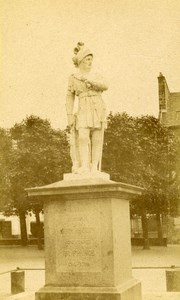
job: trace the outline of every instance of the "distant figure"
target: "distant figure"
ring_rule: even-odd
[[[83,45],[85,44],[79,42],[74,50],[75,55],[73,58],[74,65],[78,68],[78,71],[69,77],[68,90],[66,100],[66,105],[68,124],[71,128],[71,157],[73,165],[72,170],[73,173],[81,174],[101,171],[101,165],[103,142],[104,131],[106,120],[105,106],[102,97],[102,92],[108,89],[108,87],[101,76],[96,74],[91,74],[91,70],[93,59],[93,53]],[[73,113],[75,96],[78,96],[78,110],[76,114]]]

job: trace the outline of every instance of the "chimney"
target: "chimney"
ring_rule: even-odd
[[[159,89],[159,110],[161,111],[162,109],[166,109],[166,99],[165,95],[166,87],[165,89],[166,84],[166,80],[162,73],[160,71],[158,79]]]

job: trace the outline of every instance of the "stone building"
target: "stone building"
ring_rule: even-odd
[[[160,73],[158,77],[159,89],[159,117],[160,121],[164,126],[169,127],[172,129],[179,139],[180,139],[180,92],[171,92],[168,86],[165,76],[164,77],[162,73]],[[172,218],[170,222],[171,226],[169,226],[169,241],[175,243],[180,243],[180,217],[176,217],[178,218]],[[180,214],[180,199],[179,201],[179,216]],[[180,167],[179,165],[179,169],[180,171]]]
[[[159,86],[159,118],[162,124],[165,126],[171,127],[178,134],[180,139],[180,92],[170,92],[166,80],[166,79],[161,72],[158,78]]]

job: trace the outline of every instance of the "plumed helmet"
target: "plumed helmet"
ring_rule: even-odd
[[[84,58],[89,55],[92,55],[93,56],[92,52],[87,48],[85,46],[83,42],[78,42],[76,47],[74,48],[74,52],[75,56],[72,59],[75,66],[78,67],[80,63],[83,59]]]

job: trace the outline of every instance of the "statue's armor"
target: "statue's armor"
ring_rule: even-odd
[[[86,86],[85,82],[84,82],[79,79],[78,80],[78,75],[70,75],[69,79],[67,97],[66,105],[68,114],[72,114],[73,113],[73,109],[75,96],[77,96],[79,100],[78,107],[76,123],[76,129],[83,128],[88,128],[92,129],[97,128],[101,128],[103,122],[107,121],[106,120],[106,112],[104,102],[101,95],[103,91],[99,91],[92,88],[90,89]],[[100,79],[99,84],[103,85],[102,79]]]

